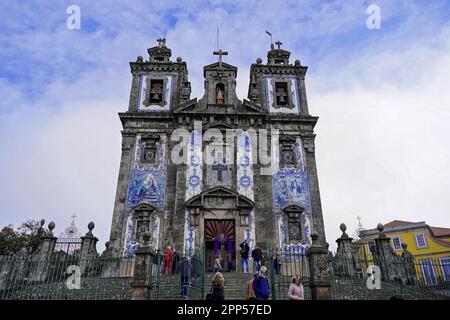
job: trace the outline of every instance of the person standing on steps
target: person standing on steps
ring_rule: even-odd
[[[292,282],[288,290],[288,299],[291,300],[304,300],[304,294],[303,285],[298,275],[297,276],[292,278]]]
[[[164,258],[163,274],[167,275],[171,274],[173,257],[173,253],[170,246],[166,246],[168,247],[164,250]]]
[[[267,270],[267,267],[263,266],[262,266],[258,274],[253,281],[253,288],[257,300],[267,300],[270,296],[270,288],[268,279],[266,274]]]
[[[218,272],[214,275],[212,282],[210,298],[212,300],[225,300],[224,292],[224,288],[225,280],[222,273]]]
[[[214,272],[221,272],[222,270],[221,262],[221,258],[220,255],[217,255],[215,260],[214,267]]]
[[[262,251],[261,250],[259,247],[257,247],[253,249],[252,253],[252,257],[254,260],[254,265],[256,272],[259,272],[261,268]]]
[[[244,273],[244,264],[246,268],[246,272],[249,272],[249,268],[248,261],[250,247],[249,246],[247,238],[245,241],[240,244],[241,265],[242,273]]]
[[[160,257],[160,250],[158,249],[153,257],[153,275],[159,275]]]
[[[179,256],[175,249],[173,249],[173,253],[172,255],[173,259],[172,266],[172,274],[174,274],[178,273],[179,265]]]
[[[253,283],[254,279],[258,276],[258,273],[255,273],[252,279],[248,280],[247,283],[247,299],[250,300],[256,300],[256,296],[253,287]]]
[[[181,294],[186,300],[187,298],[189,287],[190,267],[190,260],[188,256],[184,256],[181,261],[180,263],[181,289]]]

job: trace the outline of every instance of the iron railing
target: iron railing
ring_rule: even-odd
[[[83,259],[76,255],[58,254],[54,253],[50,258],[44,258],[37,256],[0,256],[0,300],[14,299],[27,300],[64,300],[68,299],[75,300],[87,299],[91,300],[106,299],[129,299],[131,295],[131,288],[130,283],[133,277],[134,263],[134,258],[96,258]]]
[[[389,299],[394,297],[404,299],[450,299],[450,265],[445,260],[437,259],[428,259],[412,258],[406,259],[402,257],[382,258],[375,255],[354,255],[351,257],[334,257],[331,264],[331,271],[332,295],[334,299]]]
[[[289,288],[294,279],[298,277],[303,287],[304,295],[305,300],[311,299],[311,290],[309,284],[309,279],[310,275],[309,268],[309,261],[305,251],[293,250],[288,248],[286,249],[277,249],[268,251],[268,258],[266,262],[269,266],[269,277],[271,285],[272,300],[285,300],[289,299],[288,294]]]

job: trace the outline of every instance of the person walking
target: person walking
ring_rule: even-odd
[[[249,253],[250,248],[248,242],[247,238],[245,241],[240,244],[241,265],[242,273],[244,273],[244,265],[246,268],[246,272],[249,272],[249,267],[248,263]]]
[[[174,274],[178,273],[179,265],[179,256],[175,249],[173,251],[172,258],[173,256],[172,263],[172,274]]]
[[[259,272],[261,268],[262,251],[261,250],[259,247],[257,247],[253,249],[252,253],[252,257],[254,260],[254,264],[256,272]]]
[[[186,300],[187,298],[189,288],[190,266],[190,260],[188,256],[184,256],[181,261],[180,264],[181,290],[181,294]]]
[[[260,272],[257,275],[253,281],[253,288],[257,300],[267,300],[270,296],[270,288],[268,279],[266,274],[267,270],[267,267],[263,266],[260,268]]]
[[[159,248],[153,257],[153,271],[152,269],[153,275],[159,275],[159,269],[160,261],[159,263],[160,257],[160,251]]]
[[[298,275],[297,276],[292,278],[292,282],[289,287],[288,292],[288,299],[291,300],[304,300],[304,291],[302,281],[301,283],[300,279]]]
[[[163,257],[164,263],[163,270],[163,274],[167,275],[171,274],[173,257],[173,253],[170,246],[166,246],[168,247],[164,250],[164,259]]]
[[[214,275],[212,282],[211,291],[207,298],[210,300],[225,300],[224,289],[225,280],[222,273],[218,272]]]
[[[221,262],[221,258],[220,255],[218,255],[215,260],[214,267],[214,272],[221,272],[222,270]]]
[[[256,300],[256,296],[253,287],[253,283],[254,279],[258,276],[258,273],[255,273],[253,277],[249,280],[247,282],[247,299],[250,300]]]
[[[280,259],[278,255],[276,255],[273,261],[273,265],[275,272],[277,275],[280,274],[281,270],[281,263]]]

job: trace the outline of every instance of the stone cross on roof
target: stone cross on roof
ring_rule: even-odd
[[[282,42],[278,41],[274,43],[278,46],[278,50],[282,49],[281,48]]]
[[[228,52],[224,51],[223,52],[220,48],[218,51],[214,51],[213,54],[214,55],[218,55],[219,57],[219,68],[222,68],[222,55],[228,55]]]

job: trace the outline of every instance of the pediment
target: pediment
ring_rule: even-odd
[[[232,71],[236,73],[237,73],[238,68],[234,66],[224,62],[222,62],[222,66],[220,68],[219,63],[220,62],[217,62],[204,66],[204,77],[206,77],[206,71],[208,71],[213,70],[211,71],[219,70],[219,69],[223,71]]]
[[[223,187],[219,186],[207,190],[192,198],[185,203],[186,207],[215,207],[213,206],[221,207],[225,206],[230,209],[250,209],[254,207],[254,202],[248,198],[237,193],[230,189]]]
[[[214,128],[221,130],[228,129],[236,129],[237,127],[231,124],[226,123],[222,121],[218,121],[220,122],[217,122],[203,126],[204,131],[205,130],[209,129]]]
[[[190,112],[194,110],[197,104],[197,98],[195,98],[181,104],[174,108],[174,113],[177,113]]]
[[[152,212],[156,210],[156,207],[151,204],[147,202],[142,202],[137,205],[133,207],[132,208],[133,211],[138,212],[143,212],[145,211]]]
[[[301,213],[305,211],[305,209],[300,206],[296,204],[290,204],[286,206],[282,209],[283,212],[288,213],[292,212],[295,213]]]
[[[250,112],[255,113],[253,112],[262,113],[267,113],[267,110],[263,108],[259,105],[249,100],[245,99],[243,100],[242,109],[243,109],[242,112]]]

